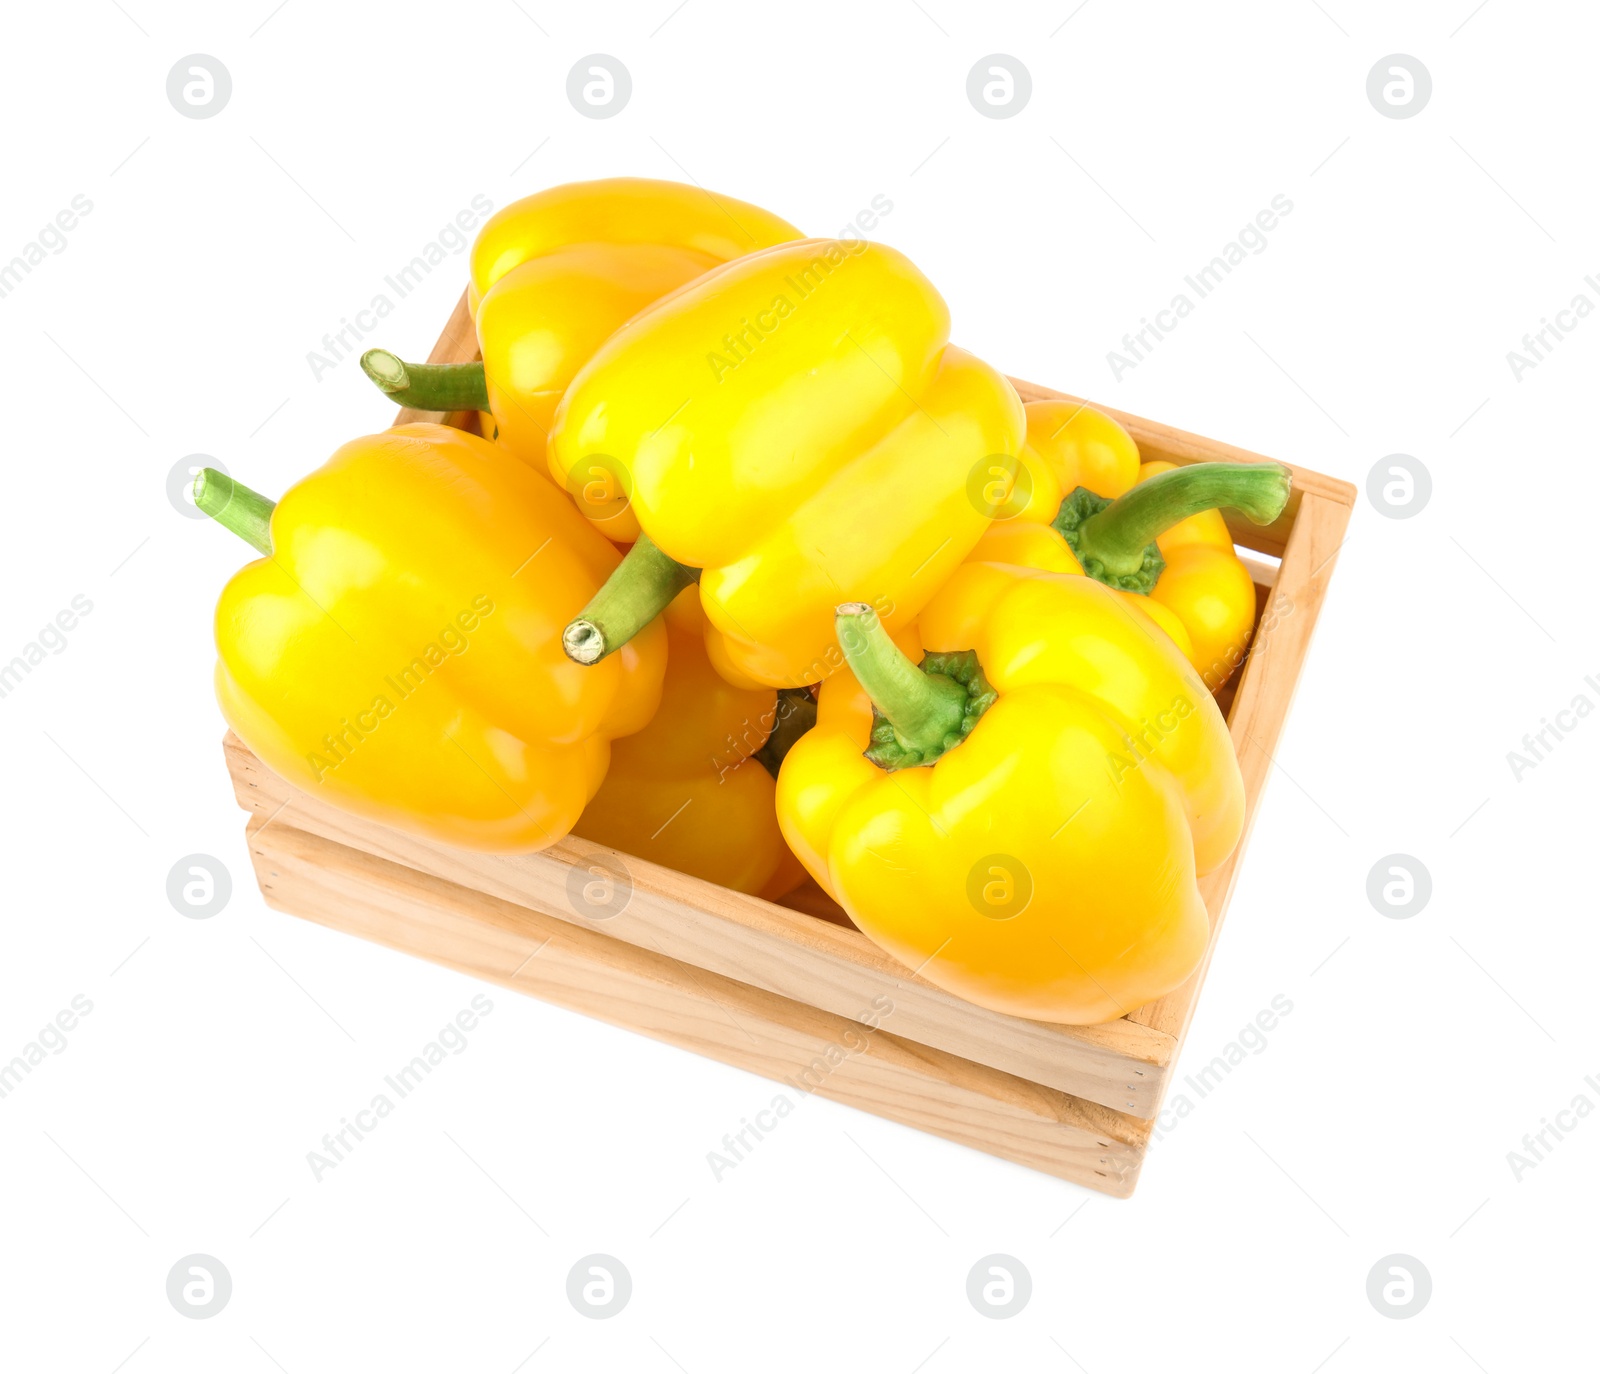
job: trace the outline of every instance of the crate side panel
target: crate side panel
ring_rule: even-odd
[[[1180,1048],[1216,945],[1236,877],[1244,857],[1275,750],[1279,742],[1349,519],[1350,507],[1311,495],[1305,501],[1282,562],[1276,593],[1285,604],[1261,631],[1245,669],[1228,722],[1245,783],[1247,804],[1244,834],[1227,864],[1201,880],[1201,889],[1212,923],[1211,937],[1202,964],[1182,987],[1133,1013],[1131,1018],[1172,1035]]]
[[[913,975],[854,928],[839,926],[627,856],[634,889],[625,910],[600,922],[580,916],[568,897],[569,875],[595,855],[614,852],[575,837],[536,855],[495,855],[455,849],[347,813],[298,791],[262,765],[234,735],[224,745],[240,806],[270,823],[292,825],[397,864],[555,917],[601,936],[645,948],[835,1014],[854,1017],[869,1009],[880,996],[892,1000],[895,1034],[1137,1116],[1154,1116],[1171,1059],[1171,1037],[1127,1019],[1095,1027],[1059,1027],[1002,1015],[969,1003]]]
[[[1147,1124],[1021,1079],[879,1032],[865,1034],[860,1024],[564,923],[545,915],[399,866],[289,826],[253,823],[249,846],[264,896],[274,907],[765,1076],[1103,1192],[1125,1197],[1135,1185],[1148,1137]],[[811,1069],[831,1053],[844,1056],[825,1076]]]

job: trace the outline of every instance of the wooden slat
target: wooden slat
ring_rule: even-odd
[[[1211,922],[1211,937],[1202,964],[1182,987],[1130,1014],[1128,1019],[1171,1034],[1180,1050],[1213,954],[1258,809],[1271,761],[1288,714],[1308,647],[1350,518],[1356,492],[1352,484],[1291,464],[1294,496],[1280,520],[1264,528],[1229,520],[1236,543],[1281,557],[1267,602],[1275,608],[1271,630],[1258,631],[1228,710],[1230,731],[1246,786],[1246,823],[1240,842],[1227,864],[1200,881]],[[1264,462],[1264,456],[1194,435],[1109,407],[1013,379],[1023,400],[1056,399],[1092,405],[1117,419],[1133,435],[1145,460],[1162,459],[1184,464],[1205,461]]]
[[[1132,1019],[1173,1036],[1181,1047],[1215,948],[1231,894],[1244,857],[1275,751],[1286,722],[1300,673],[1350,517],[1349,506],[1308,492],[1284,553],[1274,597],[1277,608],[1271,628],[1258,633],[1229,717],[1230,731],[1245,783],[1247,804],[1245,831],[1229,862],[1200,881],[1211,920],[1211,937],[1202,964],[1182,987],[1133,1013]]]
[[[326,926],[403,951],[784,1083],[797,1103],[802,1089],[1118,1197],[1133,1192],[1148,1135],[1148,1124],[1056,1091],[899,1038],[883,1030],[868,1033],[856,1022],[666,957],[293,828],[279,822],[253,821],[249,849],[268,905]],[[826,1073],[827,1061],[830,1051],[843,1058]]]
[[[974,1005],[912,974],[858,931],[713,885],[631,856],[623,856],[635,890],[622,913],[597,922],[573,909],[566,894],[571,866],[616,852],[574,836],[538,854],[508,855],[461,850],[363,819],[299,791],[270,771],[230,732],[223,744],[239,802],[249,813],[322,835],[395,864],[540,911],[572,924],[842,1016],[855,1017],[884,995],[894,1002],[893,1027],[896,1035],[1146,1119],[1156,1114],[1171,1058],[1172,1037],[1127,1019],[1091,1027],[1063,1027],[1007,1016]]]

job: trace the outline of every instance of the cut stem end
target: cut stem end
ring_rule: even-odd
[[[360,367],[381,391],[392,394],[406,389],[411,384],[405,363],[398,356],[387,350],[374,348],[364,353],[360,360]]]
[[[604,633],[600,626],[589,620],[579,619],[569,624],[564,630],[562,640],[564,650],[568,657],[577,663],[588,666],[598,662],[607,652]]]
[[[697,579],[699,570],[677,563],[662,551],[643,533],[577,618],[563,630],[562,647],[571,660],[590,667],[629,642],[664,610],[679,593]]]
[[[275,503],[216,469],[206,467],[197,474],[191,489],[196,507],[218,523],[236,534],[265,556],[272,556],[270,522]]]
[[[488,400],[483,362],[444,364],[407,363],[388,350],[375,348],[363,354],[360,361],[362,369],[378,388],[398,403],[419,410],[438,412],[488,410]]]

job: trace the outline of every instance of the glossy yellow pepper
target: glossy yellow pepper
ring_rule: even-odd
[[[527,462],[544,470],[554,409],[576,372],[611,334],[647,305],[724,262],[761,248],[800,238],[799,230],[759,207],[680,183],[634,178],[616,178],[558,186],[517,201],[493,215],[473,245],[469,291],[482,362],[442,365],[406,364],[384,349],[369,350],[361,362],[370,377],[399,403],[430,411],[474,410],[490,412],[492,429],[484,429]],[[639,533],[615,473],[599,465],[590,472],[575,474],[567,489],[608,537],[627,543]]]
[[[481,229],[472,249],[469,306],[476,314],[480,302],[497,282],[529,261],[571,244],[672,245],[699,255],[710,265],[730,261],[756,250],[800,237],[798,229],[758,206],[693,185],[646,178],[620,177],[562,184],[514,202],[494,214]]]
[[[802,880],[779,830],[774,807],[774,779],[761,758],[779,715],[779,694],[770,688],[746,689],[733,686],[714,671],[704,651],[704,622],[695,587],[683,590],[661,618],[668,640],[668,662],[660,709],[646,729],[614,743],[607,777],[574,828],[579,836],[726,887],[771,898],[781,895]]]
[[[767,249],[710,272],[632,319],[580,370],[559,406],[549,452],[557,476],[568,479],[597,462],[613,463],[625,476],[642,534],[617,576],[568,632],[567,648],[580,661],[595,662],[653,617],[680,586],[683,566],[698,572],[712,662],[735,683],[796,687],[826,678],[841,662],[833,635],[833,609],[844,598],[874,603],[892,628],[908,624],[975,544],[991,517],[974,493],[988,463],[1015,468],[1023,433],[1022,405],[1004,376],[948,342],[949,311],[932,285],[901,253],[862,241],[811,240]]]
[[[1023,468],[1013,485],[998,470],[988,491],[998,517],[973,550],[969,561],[1000,561],[1059,572],[1084,572],[1125,593],[1171,636],[1214,693],[1244,660],[1255,621],[1258,600],[1251,575],[1236,553],[1220,508],[1236,508],[1257,524],[1268,524],[1282,512],[1290,493],[1289,469],[1277,464],[1198,464],[1181,467],[1165,461],[1141,463],[1136,443],[1112,417],[1073,401],[1028,402]]]
[[[1241,836],[1244,812],[1243,783],[1221,712],[1171,640],[1104,586],[1086,577],[992,563],[960,567],[924,611],[916,628],[928,653],[919,666],[890,640],[868,606],[839,607],[839,640],[851,668],[821,688],[817,726],[791,749],[779,774],[779,821],[793,850],[870,938],[928,981],[994,1010],[1045,1021],[1086,1025],[1118,1017],[1180,985],[1197,968],[1208,939],[1208,919],[1195,877],[1222,864]]]
[[[616,566],[620,556],[546,477],[482,438],[439,425],[411,424],[345,444],[322,467],[290,488],[276,505],[209,468],[196,480],[195,503],[265,555],[241,569],[222,591],[215,617],[217,696],[229,724],[271,769],[306,792],[361,815],[462,847],[507,852],[541,849],[566,835],[601,784],[613,739],[643,729],[658,706],[665,663],[665,631],[655,625],[600,675],[572,664],[559,647],[562,627]]]

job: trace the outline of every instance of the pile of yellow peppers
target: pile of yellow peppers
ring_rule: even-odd
[[[1245,661],[1257,594],[1219,511],[1271,523],[1289,501],[1289,472],[1277,464],[1146,464],[1114,418],[1075,402],[1022,402],[1003,374],[949,342],[949,310],[931,282],[898,251],[863,239],[813,240],[761,208],[678,183],[616,179],[554,187],[498,211],[473,246],[468,294],[482,361],[430,366],[373,349],[362,368],[388,397],[424,412],[477,412],[480,432],[413,422],[350,441],[274,503],[211,468],[195,480],[195,504],[260,552],[226,584],[216,611],[216,691],[228,723],[270,768],[318,799],[449,845],[504,852],[538,851],[573,835],[722,886],[776,900],[812,878],[869,937],[922,979],[999,1012],[1061,1024],[1107,1021],[1177,987],[1197,969],[1209,935],[1196,879],[1227,860],[1243,829],[1243,783],[1215,692]]]

